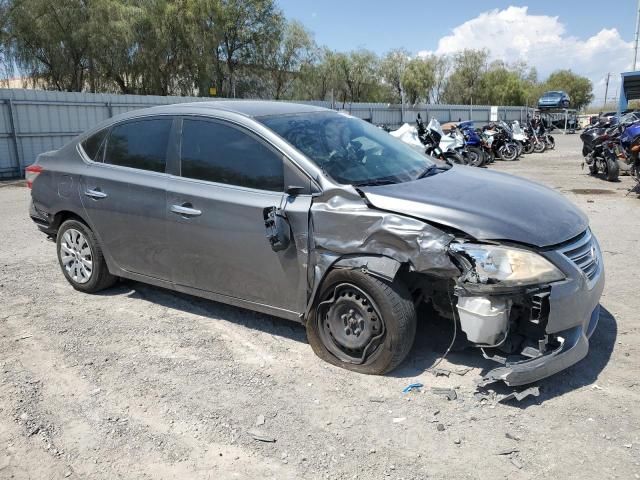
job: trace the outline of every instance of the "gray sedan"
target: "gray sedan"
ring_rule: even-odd
[[[434,312],[451,320],[460,336],[499,364],[484,379],[517,385],[543,378],[577,362],[587,354],[589,339],[597,324],[604,274],[601,252],[584,214],[560,195],[540,185],[505,174],[439,163],[407,146],[380,129],[348,115],[316,107],[278,102],[219,101],[157,107],[128,113],[97,126],[60,149],[40,155],[25,173],[32,190],[31,217],[41,230],[56,241],[61,271],[74,288],[91,294],[114,284],[118,278],[128,278],[304,323],[312,349],[325,361],[362,373],[382,374],[396,368],[411,350],[418,321],[429,322],[431,313],[418,318],[417,311]]]

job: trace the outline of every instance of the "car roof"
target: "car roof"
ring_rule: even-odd
[[[151,109],[158,113],[171,113],[175,114],[199,112],[200,113],[212,113],[216,111],[222,111],[231,112],[251,117],[258,117],[274,115],[287,115],[291,114],[334,111],[329,109],[312,105],[287,102],[255,100],[215,100],[211,101],[192,102],[153,107],[145,111],[149,114]]]

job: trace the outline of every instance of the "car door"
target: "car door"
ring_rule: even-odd
[[[184,117],[181,127],[179,176],[172,177],[169,183],[167,196],[168,228],[167,236],[171,246],[173,282],[178,286],[186,286],[288,311],[301,311],[306,290],[306,282],[308,214],[312,196],[303,193],[294,197],[283,194],[284,182],[291,174],[282,154],[246,129],[227,122],[196,117]],[[264,208],[285,206],[288,219],[293,231],[293,240],[287,249],[274,252],[266,236]]]
[[[99,161],[89,162],[81,181],[81,198],[88,217],[100,240],[103,249],[117,267],[130,272],[169,281],[170,271],[168,263],[165,224],[166,218],[166,189],[167,179],[166,168],[168,147],[172,133],[174,117],[158,116],[127,121],[114,125],[108,133]]]

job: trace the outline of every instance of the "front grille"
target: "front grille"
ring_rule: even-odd
[[[594,280],[600,269],[600,259],[598,256],[598,249],[590,230],[586,230],[584,233],[571,243],[561,248],[560,252],[568,258],[586,275],[589,280]]]

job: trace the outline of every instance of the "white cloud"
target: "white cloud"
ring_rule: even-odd
[[[440,39],[436,51],[421,51],[418,55],[426,55],[430,53],[449,54],[468,48],[487,48],[491,53],[492,59],[499,59],[508,62],[523,60],[537,69],[539,78],[543,79],[556,69],[567,68],[587,77],[593,82],[596,102],[604,101],[605,79],[608,72],[612,73],[608,96],[613,100],[619,80],[619,73],[632,69],[632,42],[626,42],[615,28],[602,30],[589,38],[583,39],[567,35],[564,25],[555,17],[540,15],[529,15],[527,7],[517,7],[511,6],[503,10],[494,10],[486,12],[454,28],[450,34]]]

